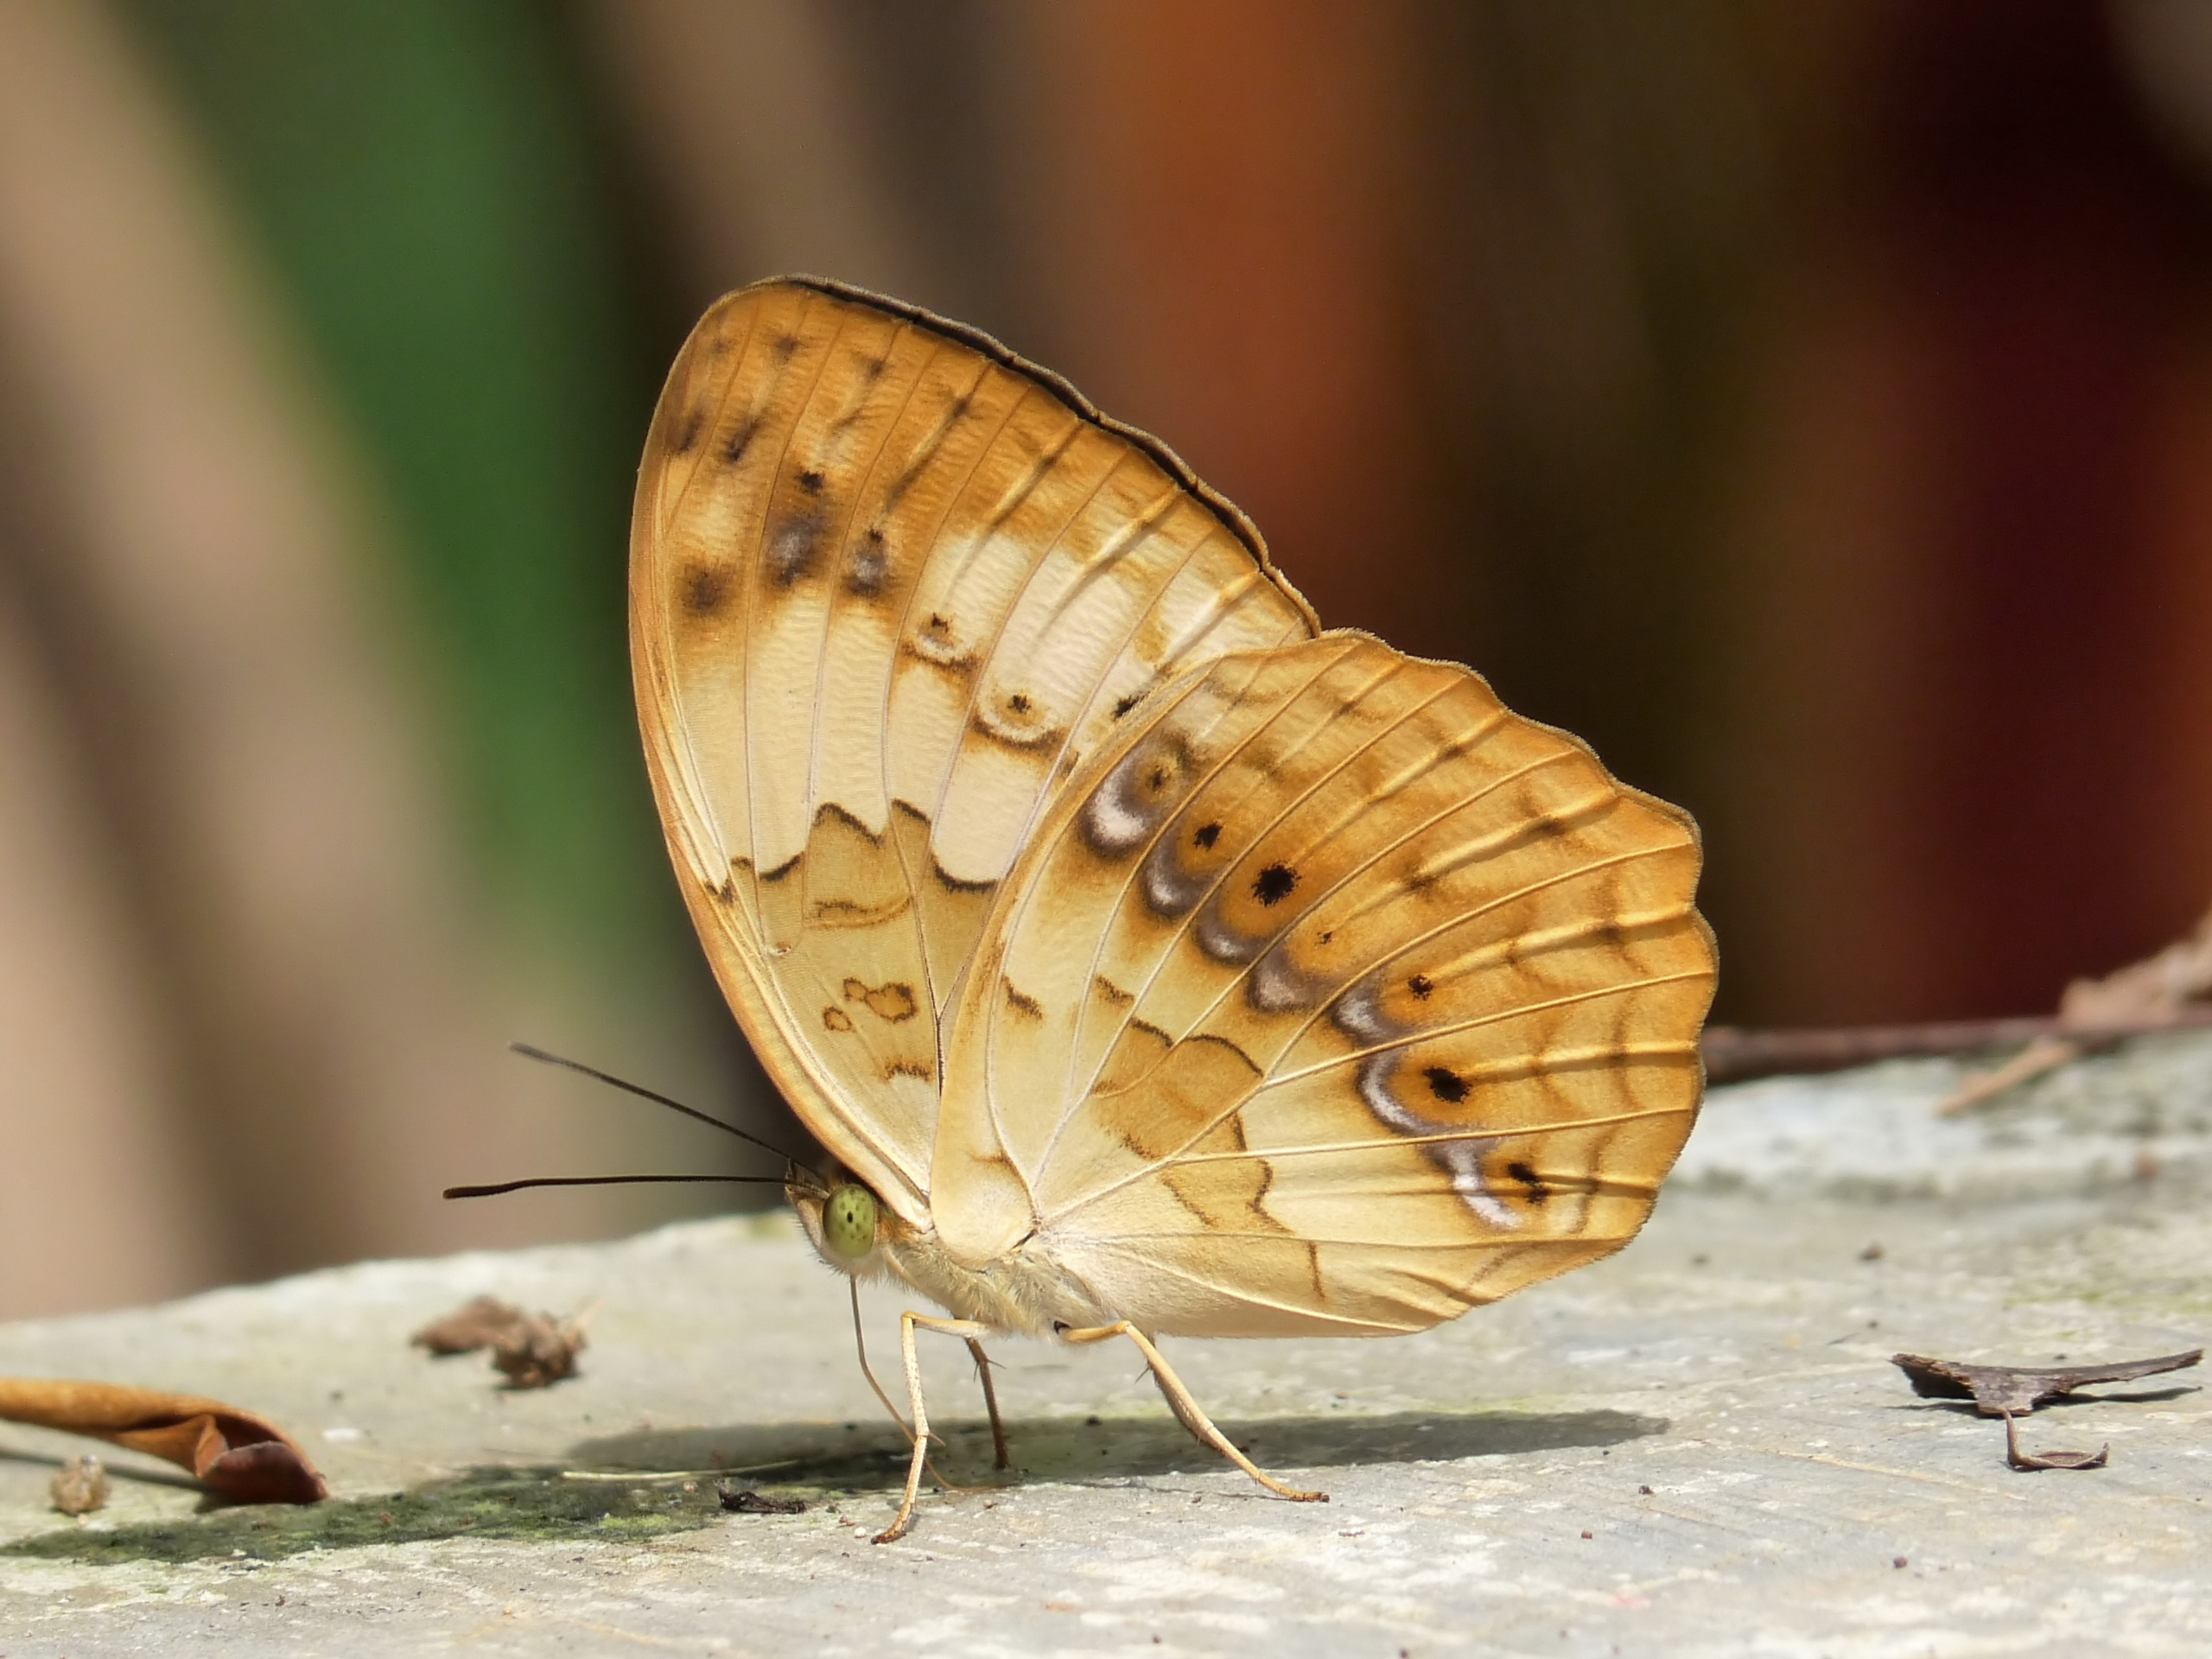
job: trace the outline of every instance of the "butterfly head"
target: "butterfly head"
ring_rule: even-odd
[[[875,1193],[867,1185],[846,1178],[833,1178],[825,1182],[789,1183],[786,1191],[806,1230],[823,1259],[842,1270],[867,1276],[867,1270],[876,1259],[883,1227],[884,1209]]]

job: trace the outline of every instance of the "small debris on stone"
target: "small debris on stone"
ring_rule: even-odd
[[[1876,1262],[1883,1259],[1885,1254],[1885,1247],[1878,1241],[1868,1243],[1859,1253],[1859,1259],[1863,1262]]]
[[[1891,1565],[1894,1569],[1905,1569],[1909,1565],[1909,1558],[1903,1555],[1893,1557]]]
[[[716,1491],[721,1508],[727,1512],[756,1514],[793,1515],[805,1512],[810,1506],[804,1501],[795,1498],[782,1498],[764,1495],[753,1489],[739,1489],[725,1483],[717,1484]]]
[[[101,1510],[108,1503],[111,1490],[110,1478],[99,1458],[87,1454],[68,1459],[52,1478],[49,1490],[54,1508],[67,1515],[79,1516]]]
[[[1906,1373],[1916,1393],[1926,1398],[1972,1399],[1981,1414],[2001,1416],[2005,1421],[2007,1464],[2017,1471],[2105,1468],[2108,1461],[2109,1443],[2094,1452],[2053,1450],[2040,1453],[2023,1452],[2018,1444],[2016,1418],[2089,1384],[2127,1381],[2194,1366],[2202,1359],[2202,1349],[2151,1358],[2097,1366],[2031,1368],[1974,1364],[1899,1353],[1891,1361]]]
[[[1654,1488],[1648,1484],[1640,1484],[1637,1490],[1640,1495],[1649,1496],[1655,1495]]]
[[[2022,1452],[2017,1439],[2017,1417],[2009,1412],[2005,1416],[2008,1465],[2020,1471],[2061,1469],[2078,1470],[2101,1468],[2107,1466],[2110,1449],[2108,1441],[2095,1452],[2054,1450],[2037,1454]]]
[[[1892,1363],[1906,1372],[1915,1393],[1927,1398],[1972,1399],[1983,1415],[2005,1416],[2031,1411],[2088,1385],[2128,1381],[2195,1366],[2202,1359],[2202,1349],[2151,1358],[2093,1366],[2032,1368],[1972,1363],[1902,1353],[1892,1356]]]
[[[486,1294],[416,1332],[410,1341],[441,1358],[488,1347],[494,1366],[507,1377],[506,1388],[518,1390],[543,1388],[576,1374],[576,1356],[586,1345],[582,1319],[563,1322],[550,1313],[531,1314]]]

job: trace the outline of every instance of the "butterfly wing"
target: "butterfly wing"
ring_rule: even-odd
[[[728,999],[785,1096],[826,1147],[911,1221],[925,1217],[939,1090],[939,1031],[992,901],[1050,791],[1166,680],[1208,657],[1311,635],[1311,611],[1269,569],[1255,533],[1155,442],[1107,421],[1065,384],[957,326],[827,283],[779,280],[730,295],[703,317],[674,365],[652,427],[633,511],[631,587],[633,674],[649,767],[682,889]]]
[[[1505,712],[1479,677],[1349,633],[1222,659],[1184,675],[1055,800],[1008,883],[953,1024],[934,1205],[942,1239],[960,1260],[992,1261],[1027,1237],[1107,1306],[1151,1331],[1202,1335],[1370,1334],[1419,1329],[1620,1247],[1638,1229],[1691,1125],[1703,1081],[1696,1038],[1714,982],[1712,938],[1692,906],[1700,846],[1687,815],[1619,785],[1576,740]]]

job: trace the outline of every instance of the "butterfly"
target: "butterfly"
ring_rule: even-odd
[[[677,879],[720,985],[769,1074],[836,1167],[790,1170],[785,1190],[817,1252],[848,1275],[892,1280],[951,1315],[901,1314],[913,1456],[889,1541],[911,1527],[931,1438],[914,1345],[918,1330],[963,1338],[978,1360],[1002,1465],[1004,1440],[981,1339],[1005,1334],[1135,1344],[1180,1422],[1276,1494],[1318,1500],[1263,1473],[1214,1426],[1159,1351],[1160,1337],[1384,1336],[1418,1331],[1620,1248],[1638,1230],[1694,1121],[1703,1084],[1697,1038],[1715,981],[1713,937],[1694,906],[1700,842],[1687,813],[1618,784],[1573,737],[1509,713],[1472,671],[1319,625],[1243,516],[1152,437],[1103,416],[1067,383],[968,327],[836,283],[799,277],[759,283],[715,303],[682,347],[654,415],[634,500],[631,654],[645,749]]]

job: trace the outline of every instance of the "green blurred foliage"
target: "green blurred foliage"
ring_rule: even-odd
[[[682,936],[630,714],[623,619],[628,493],[668,342],[630,257],[638,242],[558,10],[523,0],[128,0],[126,10],[197,130],[366,457],[428,649],[429,688],[456,796],[471,810],[479,869],[517,944],[581,960],[591,982],[628,986]]]

